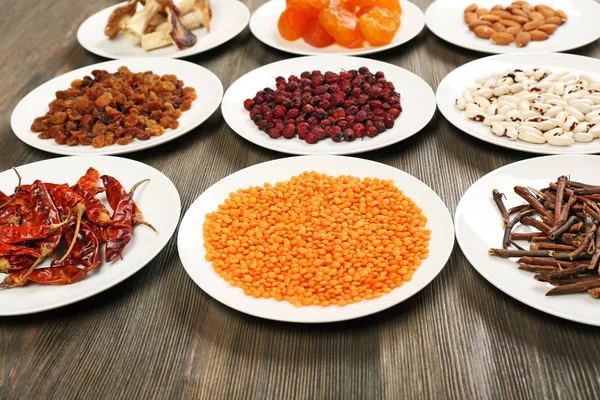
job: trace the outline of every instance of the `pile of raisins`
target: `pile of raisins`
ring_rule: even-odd
[[[396,119],[401,112],[400,94],[396,92],[393,84],[386,80],[383,72],[371,73],[365,66],[355,70],[343,71],[338,74],[327,70],[324,74],[317,70],[312,72],[304,71],[299,77],[292,75],[287,80],[282,77],[276,77],[276,90],[267,88],[256,93],[255,98],[244,100],[244,108],[250,112],[250,117],[258,128],[274,139],[282,137],[292,139],[296,136],[310,144],[330,138],[335,142],[346,141],[350,142],[358,138],[373,137],[393,127]]]

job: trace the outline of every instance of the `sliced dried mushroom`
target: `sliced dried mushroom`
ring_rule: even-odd
[[[125,23],[129,19],[135,14],[137,7],[138,0],[130,0],[128,3],[122,6],[115,8],[109,17],[104,31],[105,35],[111,38],[117,35]]]

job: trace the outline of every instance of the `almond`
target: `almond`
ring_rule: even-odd
[[[495,24],[494,22],[492,26],[495,31],[500,32],[504,32],[506,29],[506,27],[502,24],[500,22],[496,22]]]
[[[491,27],[492,25],[492,23],[488,21],[485,21],[479,20],[472,23],[468,26],[471,31],[472,31],[479,26],[487,26]]]
[[[555,32],[558,27],[557,25],[553,24],[545,24],[538,27],[538,30],[542,31],[550,35]]]
[[[533,11],[534,9],[535,8],[528,3],[524,4],[521,7],[524,11],[529,12]]]
[[[519,32],[516,36],[516,42],[517,46],[522,47],[526,46],[531,40],[531,36],[529,32]]]
[[[528,33],[531,35],[531,40],[536,41],[541,41],[546,40],[550,37],[549,36],[546,32],[539,30],[533,30]]]
[[[542,14],[536,11],[532,11],[530,12],[529,13],[529,17],[533,20],[539,20],[544,21],[546,17]]]
[[[522,32],[522,30],[521,26],[511,26],[506,28],[505,32],[515,36],[520,32]]]
[[[515,37],[512,35],[505,32],[496,32],[491,35],[490,39],[492,43],[499,45],[507,45],[515,41]]]
[[[470,13],[475,12],[478,8],[477,4],[473,3],[465,8],[464,13]]]
[[[500,16],[502,18],[509,18],[512,14],[509,12],[502,10],[497,10],[491,9],[493,10],[489,13],[491,14]]]
[[[511,4],[511,6],[516,6],[521,7],[525,4],[528,4],[528,2],[526,1],[513,1]]]
[[[562,22],[563,22],[567,21],[568,17],[562,10],[557,10],[556,12],[556,16],[560,17]]]
[[[500,23],[507,27],[512,26],[521,26],[521,24],[510,19],[503,19],[498,22]]]
[[[489,14],[489,10],[486,8],[478,8],[476,11],[477,16],[480,17],[484,15]]]
[[[487,14],[480,17],[481,20],[485,20],[489,21],[493,23],[496,22],[498,22],[502,19],[499,16],[491,14]]]
[[[529,21],[529,17],[527,13],[521,9],[519,8],[514,8],[512,9],[511,10],[511,14],[518,16],[519,16],[526,18],[528,22]]]
[[[528,31],[534,30],[538,28],[540,26],[544,24],[544,20],[533,20],[523,25],[523,30]]]
[[[505,8],[501,5],[496,5],[492,7],[492,10],[502,10]]]
[[[526,23],[530,21],[531,20],[527,17],[525,17],[518,15],[512,15],[509,19],[521,25]]]
[[[548,6],[539,4],[541,5],[535,5],[535,10],[539,12],[546,18],[550,17],[555,15],[555,10]]]
[[[496,32],[493,28],[488,26],[482,25],[480,25],[474,29],[474,32],[476,36],[481,38],[488,39]]]
[[[464,16],[464,20],[467,25],[469,25],[474,22],[478,20],[478,18],[476,14],[471,12],[472,13],[465,13]]]
[[[561,19],[558,15],[554,16],[553,16],[546,19],[545,24],[553,24],[558,25],[562,24],[563,21]]]

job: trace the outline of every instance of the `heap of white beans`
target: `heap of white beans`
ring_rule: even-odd
[[[569,146],[576,142],[590,142],[600,136],[600,82],[596,82],[589,76],[572,73],[568,71],[556,72],[541,68],[533,69],[515,69],[477,78],[476,84],[468,87],[456,101],[456,108],[464,111],[469,119],[482,122],[497,136],[506,136],[510,139],[539,144],[548,143],[555,146]]]

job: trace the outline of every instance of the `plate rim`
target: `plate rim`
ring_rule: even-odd
[[[84,20],[79,26],[77,30],[76,37],[79,44],[87,51],[105,58],[115,60],[133,58],[158,58],[157,56],[139,57],[141,56],[115,56],[110,53],[86,44],[85,41],[81,40],[81,35],[83,35],[82,28],[87,22],[98,14],[110,8],[114,8],[125,3],[124,1],[116,4],[106,7],[94,13]],[[245,10],[245,22],[242,26],[231,31],[236,33],[233,34],[224,41],[202,50],[181,56],[181,52],[177,52],[158,57],[161,58],[180,59],[204,53],[222,45],[230,41],[236,37],[248,26],[251,15],[249,8],[242,1],[232,0],[217,0],[220,1],[226,1],[230,4],[237,4],[233,7],[237,7],[238,2]]]
[[[554,311],[544,306],[533,305],[533,301],[524,299],[519,295],[512,292],[496,282],[486,274],[483,268],[477,266],[463,248],[465,242],[461,238],[461,234],[459,231],[459,214],[463,214],[462,208],[467,207],[463,205],[463,200],[470,191],[481,181],[492,175],[495,175],[517,164],[522,164],[530,162],[538,162],[545,159],[552,158],[579,157],[592,158],[597,156],[589,154],[561,154],[557,155],[549,155],[538,157],[534,157],[513,162],[502,166],[489,172],[478,179],[463,193],[457,205],[454,215],[454,221],[455,237],[462,254],[467,260],[473,269],[490,284],[506,295],[523,304],[540,312],[563,319],[592,326],[600,326],[600,319],[596,322],[577,317],[569,316],[560,312]]]
[[[30,309],[26,311],[16,312],[8,312],[0,311],[0,318],[35,314],[52,310],[64,307],[92,297],[120,284],[143,269],[160,254],[172,239],[179,225],[179,220],[181,217],[181,197],[177,188],[170,178],[158,169],[148,164],[135,160],[123,157],[108,156],[100,155],[96,156],[84,155],[70,156],[45,159],[22,165],[20,167],[28,166],[46,163],[51,163],[57,160],[61,160],[77,158],[85,158],[87,162],[92,163],[91,158],[116,159],[122,160],[126,163],[136,164],[145,168],[149,168],[161,175],[170,183],[178,199],[177,206],[177,221],[170,230],[164,244],[145,262],[131,270],[126,272],[115,280],[104,285],[100,286],[89,292],[54,304]]]
[[[53,77],[37,86],[22,97],[13,108],[10,119],[10,126],[13,133],[20,141],[36,149],[47,153],[70,156],[79,156],[83,155],[98,156],[112,156],[128,154],[153,148],[172,141],[185,135],[197,128],[209,119],[220,108],[224,93],[223,83],[215,73],[204,67],[186,60],[171,58],[166,59],[158,57],[133,57],[124,59],[114,59],[92,64],[75,69]],[[21,133],[17,133],[15,126],[17,118],[15,113],[29,97],[33,97],[37,91],[41,90],[46,87],[51,87],[52,82],[69,74],[90,74],[92,69],[105,68],[109,68],[116,64],[120,66],[127,66],[128,63],[134,63],[141,62],[149,64],[156,63],[160,64],[169,63],[184,63],[191,67],[201,70],[213,79],[215,84],[219,83],[220,95],[217,102],[210,108],[210,112],[206,118],[193,123],[191,127],[187,130],[183,130],[176,135],[164,136],[164,134],[154,140],[150,139],[147,144],[139,148],[130,148],[128,145],[124,146],[115,147],[115,145],[105,147],[107,150],[92,152],[82,152],[71,150],[70,146],[59,146],[57,150],[48,149],[37,142],[40,139],[30,130],[26,133],[31,135],[31,140]],[[88,146],[78,146],[74,148],[88,148]],[[173,132],[173,130],[168,130],[167,134]]]
[[[422,32],[426,25],[425,15],[423,11],[420,7],[408,0],[403,0],[403,4],[411,4],[407,7],[413,7],[419,11],[420,23],[420,29],[403,42],[395,44],[391,43],[384,46],[373,47],[366,49],[348,49],[343,52],[335,53],[329,53],[307,50],[305,51],[301,50],[299,51],[287,49],[269,42],[263,40],[261,35],[257,35],[253,27],[256,23],[254,18],[256,13],[262,8],[270,5],[270,3],[284,0],[268,0],[255,10],[250,18],[249,25],[250,30],[255,38],[265,45],[282,52],[303,56],[335,55],[344,56],[358,56],[372,54],[393,49],[402,45],[406,44],[414,39]]]
[[[540,154],[545,156],[562,155],[592,155],[600,153],[600,148],[596,150],[576,150],[569,152],[559,152],[551,147],[550,148],[543,146],[528,148],[515,148],[510,140],[506,140],[498,141],[497,136],[480,136],[469,131],[464,130],[456,125],[445,110],[445,106],[441,106],[440,91],[443,86],[449,86],[448,81],[452,78],[451,75],[465,67],[485,60],[494,59],[501,59],[505,57],[533,57],[541,55],[545,56],[561,58],[584,59],[598,62],[600,67],[600,59],[575,54],[556,52],[529,52],[517,53],[513,52],[509,53],[494,54],[478,58],[468,62],[451,71],[442,79],[438,85],[435,93],[436,101],[436,106],[447,122],[461,132],[481,141],[510,150],[530,154]]]
[[[240,137],[256,146],[281,153],[301,156],[334,155],[341,156],[366,153],[395,145],[412,137],[422,132],[433,119],[438,108],[436,94],[431,86],[427,81],[415,73],[397,65],[363,57],[332,54],[320,54],[322,55],[301,56],[280,60],[269,64],[263,65],[244,74],[231,83],[223,95],[221,103],[221,114],[228,127]],[[404,73],[408,73],[421,82],[429,89],[428,95],[433,96],[429,99],[432,100],[430,115],[418,129],[411,133],[397,140],[372,147],[342,150],[341,147],[339,151],[324,153],[309,153],[301,151],[283,149],[276,145],[272,145],[266,146],[261,143],[243,135],[233,128],[229,121],[233,117],[224,111],[225,101],[232,88],[248,75],[257,71],[281,64],[285,64],[292,63],[299,59],[314,59],[316,58],[339,58],[343,60],[362,61],[366,63],[385,64],[386,68],[396,68],[400,70]]]
[[[490,49],[485,49],[482,47],[467,47],[467,45],[462,44],[449,40],[441,35],[436,31],[434,24],[430,23],[430,16],[428,19],[428,14],[432,8],[434,11],[436,7],[440,7],[438,1],[433,1],[427,8],[425,12],[425,23],[427,27],[435,36],[444,41],[458,47],[472,51],[487,54],[497,55],[517,53],[518,54],[524,54],[528,52],[515,50],[515,48],[510,46],[496,46],[500,48],[496,51]],[[543,52],[561,53],[574,50],[588,45],[600,39],[600,34],[598,37],[580,45],[579,44],[574,47],[570,46],[557,47],[557,48],[550,50],[546,50]],[[588,4],[594,4],[593,1]],[[540,50],[535,52],[541,52]],[[432,30],[432,25],[434,26]]]
[[[453,253],[456,238],[452,216],[446,204],[432,188],[416,177],[402,170],[380,162],[369,160],[337,155],[307,155],[282,158],[267,161],[246,167],[224,177],[203,191],[191,204],[186,211],[179,226],[177,237],[177,248],[180,261],[188,277],[202,292],[221,304],[240,313],[263,319],[288,323],[309,324],[319,324],[332,323],[357,319],[378,313],[399,305],[420,292],[433,282],[447,265]],[[419,286],[415,287],[414,291],[397,301],[382,307],[378,307],[353,315],[348,316],[344,315],[324,320],[307,321],[294,317],[284,318],[266,315],[262,312],[253,310],[241,310],[233,306],[226,296],[217,298],[212,295],[197,281],[189,270],[198,266],[185,264],[183,255],[181,235],[185,234],[186,218],[188,214],[205,195],[215,186],[229,179],[234,175],[240,174],[263,164],[280,164],[289,163],[291,159],[299,159],[301,158],[308,159],[312,158],[335,159],[350,159],[354,162],[358,161],[365,164],[370,164],[390,170],[404,178],[408,177],[414,179],[414,183],[426,190],[432,195],[437,207],[444,211],[445,224],[450,228],[444,235],[448,237],[447,253],[440,264],[428,279]],[[213,272],[212,265],[205,266]],[[440,241],[443,245],[445,237],[441,237]],[[255,299],[259,301],[272,299]],[[255,301],[251,298],[249,300]]]

